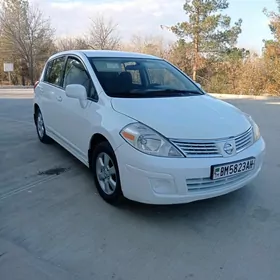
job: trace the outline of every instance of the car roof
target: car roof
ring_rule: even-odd
[[[130,52],[121,51],[103,50],[71,50],[67,51],[59,52],[53,55],[50,59],[56,57],[56,56],[67,55],[84,55],[88,57],[103,57],[114,58],[118,57],[123,58],[146,58],[155,59],[159,59],[161,58],[152,55],[142,54],[144,53]]]

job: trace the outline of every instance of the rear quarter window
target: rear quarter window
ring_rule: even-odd
[[[50,72],[53,61],[49,61],[51,62],[48,62],[46,66],[45,71],[43,78],[44,83],[45,82],[48,82]]]

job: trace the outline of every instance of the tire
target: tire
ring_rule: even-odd
[[[120,203],[123,199],[123,195],[121,187],[120,180],[119,171],[117,161],[113,150],[108,142],[102,142],[97,145],[94,149],[92,153],[91,161],[91,167],[96,187],[101,197],[108,203],[116,205]]]
[[[39,108],[38,108],[35,113],[35,122],[37,134],[40,141],[45,144],[50,144],[54,141],[48,136],[47,136],[44,123],[43,117],[41,112]]]

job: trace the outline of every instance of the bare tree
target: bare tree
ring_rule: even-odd
[[[168,58],[169,56],[170,48],[168,42],[163,37],[154,35],[149,35],[133,34],[130,39],[129,42],[124,42],[121,47],[121,50],[126,51],[131,51],[135,52],[144,53],[157,56],[164,58]]]
[[[37,8],[30,6],[28,0],[2,0],[0,12],[0,24],[2,28],[2,35],[8,43],[17,57],[20,57],[23,62],[27,65],[31,82],[34,85],[34,80],[35,70],[43,59],[45,60],[53,49],[53,43],[52,39],[54,34],[54,29],[51,28],[50,20],[44,17],[43,13]]]
[[[164,39],[160,36],[156,36],[152,35],[142,36],[138,34],[134,34],[131,38],[130,43],[130,48],[134,51],[158,56],[163,57],[165,56],[166,49],[166,45]]]
[[[112,19],[106,20],[103,15],[99,15],[95,18],[91,19],[91,24],[89,29],[89,33],[87,37],[87,40],[90,48],[94,49],[109,50],[114,50],[119,48],[120,44],[120,40],[121,40],[117,29],[118,25],[112,21]]]
[[[89,48],[88,43],[82,38],[74,38],[71,37],[67,38],[61,38],[57,40],[56,39],[56,44],[55,44],[58,51],[62,51],[73,50],[85,49]]]

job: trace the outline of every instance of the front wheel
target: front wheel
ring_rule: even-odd
[[[94,178],[97,189],[101,197],[107,202],[111,204],[117,204],[122,200],[123,196],[121,188],[119,172],[116,158],[113,150],[108,142],[102,142],[95,147],[93,151],[92,159],[92,163],[91,165]]]

